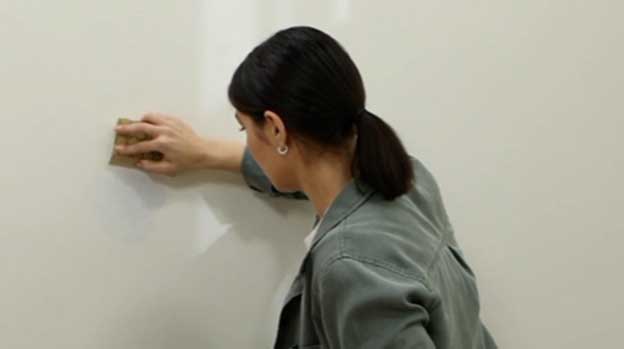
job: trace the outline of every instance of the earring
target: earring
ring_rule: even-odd
[[[286,155],[288,151],[289,150],[287,145],[283,145],[285,146],[280,146],[277,150],[280,155]]]

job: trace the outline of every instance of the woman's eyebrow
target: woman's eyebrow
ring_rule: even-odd
[[[239,124],[241,124],[242,127],[242,122],[240,120],[237,112],[235,112],[234,115]]]

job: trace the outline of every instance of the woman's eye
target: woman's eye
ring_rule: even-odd
[[[244,131],[245,129],[244,125],[243,127],[241,127],[239,131]]]

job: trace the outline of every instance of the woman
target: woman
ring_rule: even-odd
[[[208,168],[241,171],[246,182],[252,189],[272,195],[311,200],[316,210],[315,228],[305,240],[308,250],[282,308],[275,348],[496,348],[495,344],[479,317],[479,300],[474,275],[457,244],[435,180],[422,163],[408,154],[392,128],[376,115],[365,109],[365,91],[358,69],[339,43],[323,32],[309,27],[293,27],[279,32],[255,48],[234,72],[229,88],[229,98],[236,110],[236,118],[247,134],[247,147],[234,142],[199,138],[182,120],[164,115],[147,114],[141,123],[119,127],[117,132],[128,135],[143,132],[152,136],[153,140],[117,149],[121,154],[139,154],[159,150],[165,158],[158,162],[144,160],[136,164],[146,171],[171,175],[194,168]]]

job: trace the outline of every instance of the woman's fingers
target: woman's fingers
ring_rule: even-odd
[[[146,158],[142,156],[143,160],[137,163],[138,167],[150,172],[168,175],[174,175],[185,171],[203,168],[216,161],[218,157],[217,150],[207,149],[211,143],[196,134],[190,125],[179,118],[161,113],[145,113],[140,122],[122,126],[117,128],[119,134],[135,136],[136,140],[128,140],[129,145],[119,145],[115,147],[117,153],[121,155],[140,155],[144,154],[160,156]],[[138,135],[145,134],[147,139]],[[155,152],[160,154],[149,154]]]
[[[176,167],[174,164],[168,161],[163,161],[142,160],[137,162],[137,166],[142,169],[148,172],[165,175],[171,176],[175,176],[176,172],[177,172]]]
[[[163,130],[159,127],[148,123],[142,122],[138,122],[136,123],[120,125],[115,127],[116,132],[122,135],[128,136],[132,136],[136,137],[142,135],[147,135],[151,138],[157,137]]]
[[[156,125],[161,125],[159,126],[171,124],[170,123],[171,121],[171,117],[165,114],[159,113],[148,113],[144,114],[141,121],[151,124]]]
[[[160,140],[156,139],[152,140],[139,142],[131,145],[119,145],[115,146],[115,150],[122,155],[128,155],[128,156],[148,153],[154,151],[162,153],[164,149],[164,145]]]

